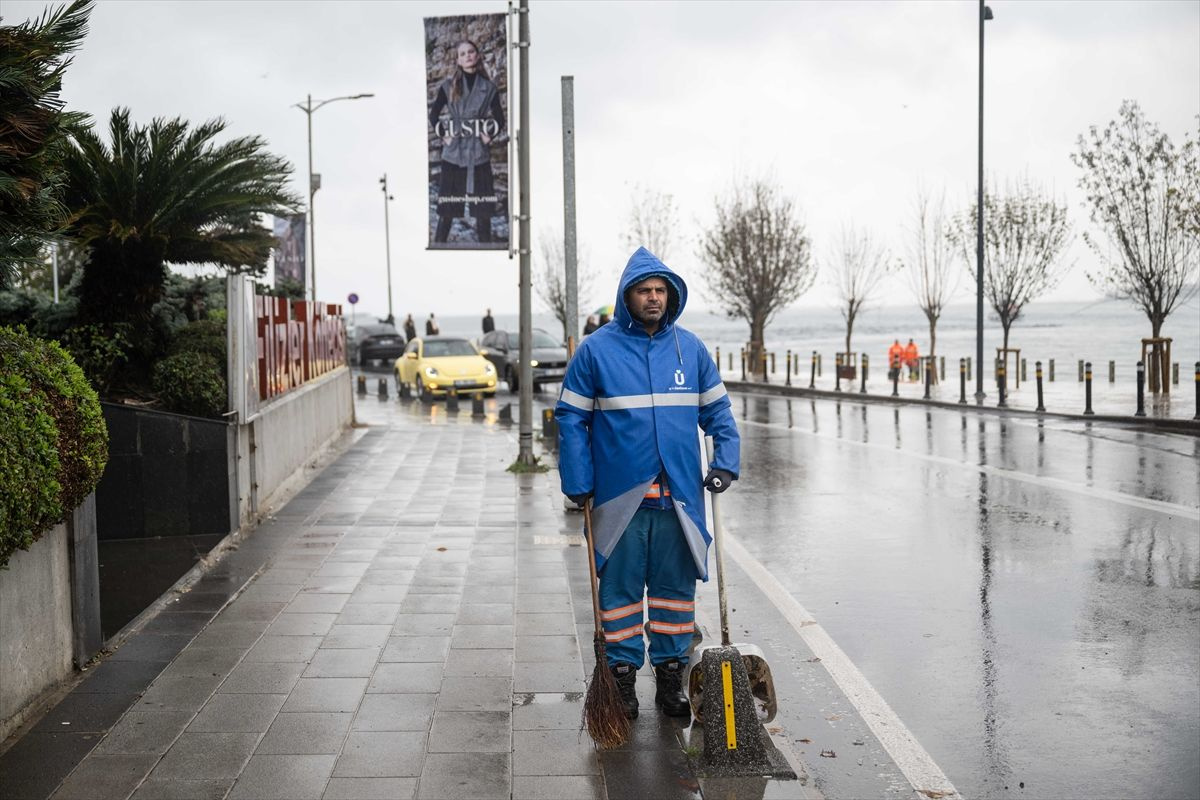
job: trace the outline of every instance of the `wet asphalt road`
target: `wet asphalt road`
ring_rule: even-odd
[[[743,474],[723,505],[727,528],[822,624],[966,797],[1119,798],[1198,797],[1200,789],[1200,441],[1193,437],[930,409],[734,395],[734,409],[741,428]]]

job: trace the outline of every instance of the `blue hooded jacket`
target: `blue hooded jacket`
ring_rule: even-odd
[[[630,258],[621,277],[614,307],[614,319],[584,339],[567,369],[555,414],[559,430],[561,488],[566,496],[593,492],[592,533],[598,568],[603,566],[656,478],[665,472],[675,510],[688,542],[700,578],[707,580],[707,550],[712,538],[707,530],[699,430],[713,437],[715,454],[711,465],[738,476],[740,442],[729,399],[711,356],[699,338],[676,324],[688,299],[686,283],[645,248],[639,248]],[[667,309],[653,337],[634,319],[625,304],[625,290],[653,275],[664,278],[669,285]]]

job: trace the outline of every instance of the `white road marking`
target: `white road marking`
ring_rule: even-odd
[[[723,534],[724,549],[776,607],[822,664],[860,714],[865,722],[918,794],[922,797],[962,800],[962,796],[934,761],[887,703],[817,621],[774,576],[766,567],[759,562],[726,530]]]
[[[1196,521],[1200,521],[1200,509],[1171,502],[1154,500],[1052,477],[1042,476],[930,454],[922,453],[885,444],[858,441],[829,434],[824,434],[752,420],[741,420],[739,424],[765,427],[777,430],[786,430],[803,435],[885,452],[904,455],[913,458],[943,465],[967,469],[1002,478],[1106,500],[1138,508]]]

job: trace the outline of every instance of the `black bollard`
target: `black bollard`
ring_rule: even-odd
[[[1020,365],[1020,376],[1019,380],[1022,382],[1027,382],[1027,359],[1023,358],[1022,357]]]
[[[357,393],[360,395],[367,395],[367,389],[366,376],[361,374],[357,376]]]
[[[1037,404],[1036,411],[1041,412],[1045,411],[1043,399],[1043,379],[1042,364],[1040,360],[1035,363],[1035,374],[1037,386]]]
[[[770,372],[772,375],[776,374],[776,356],[773,350],[770,354]]]
[[[868,366],[868,355],[864,353],[861,359],[861,384],[860,393],[866,393],[867,391],[866,387]]]
[[[925,364],[925,372],[924,376],[925,380],[924,393],[923,397],[927,400],[931,399],[931,389],[934,373],[936,366],[932,361],[932,359],[926,359]]]
[[[767,369],[768,365],[768,359],[766,350],[760,351],[761,370],[764,384],[765,383],[769,382],[769,378]]]
[[[1055,382],[1055,361],[1053,358],[1049,360],[1048,365],[1049,369],[1048,380],[1050,382]]]
[[[1195,376],[1194,374],[1196,393],[1196,412],[1193,418],[1195,420],[1200,420],[1200,362],[1195,362],[1194,368],[1195,370]]]
[[[898,366],[893,368],[892,373],[893,387],[891,397],[899,397],[898,388],[900,369]]]
[[[481,418],[485,416],[484,398],[481,393],[475,393],[472,397],[472,407],[471,414],[472,418]]]
[[[968,381],[972,381],[972,370],[973,366],[972,357],[968,356],[966,359],[966,367],[967,371],[966,376]]]
[[[447,392],[446,399],[446,408],[447,412],[459,412],[459,398],[456,390],[451,389]]]
[[[1115,383],[1115,361],[1111,359],[1108,363],[1108,381],[1111,385],[1111,383]]]
[[[378,386],[377,391],[379,399],[386,399],[389,394],[387,378],[380,378],[378,381]]]
[[[1137,409],[1135,413],[1135,417],[1145,417],[1144,399],[1145,379],[1145,365],[1140,360],[1137,364]]]
[[[397,394],[400,402],[411,402],[412,398],[412,395],[408,385],[399,381],[397,376]]]
[[[810,382],[809,389],[815,388],[815,380],[817,369],[818,356],[817,351],[814,350],[812,354],[811,369]]]
[[[746,382],[746,350],[743,348],[740,353],[741,378],[742,382]]]
[[[996,373],[998,393],[999,397],[997,407],[1002,408],[1007,408],[1006,397],[1006,370],[1004,361],[997,358],[996,367]]]
[[[789,348],[787,352],[786,375],[785,385],[790,387],[792,382],[791,380],[792,370],[792,352]]]
[[[549,408],[542,409],[542,434],[543,438],[557,440],[557,427],[553,409]]]
[[[1078,378],[1078,382],[1084,382],[1085,378],[1085,362],[1081,358],[1078,362],[1078,372],[1077,370]]]
[[[513,422],[512,407],[512,403],[507,403],[499,409],[498,418],[501,423],[510,424]]]
[[[966,370],[966,359],[960,358],[959,366],[960,376],[960,395],[959,404],[967,404],[966,393],[966,383],[967,379]]]
[[[715,361],[718,372],[720,371],[721,365],[721,359],[720,348],[716,346],[715,351]]]
[[[841,354],[835,354],[835,391],[841,392],[840,382],[842,358]]]
[[[733,370],[733,354],[731,351],[728,355],[728,369],[731,373]]]
[[[817,355],[817,376],[820,377],[823,375],[822,369],[823,367],[822,360],[822,356],[819,352]]]
[[[1092,367],[1091,362],[1085,362],[1084,370],[1085,392],[1085,406],[1084,415],[1093,415],[1092,402]]]

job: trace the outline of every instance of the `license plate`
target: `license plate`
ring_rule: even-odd
[[[469,379],[456,379],[454,382],[455,386],[470,386],[475,385],[476,381]]]

